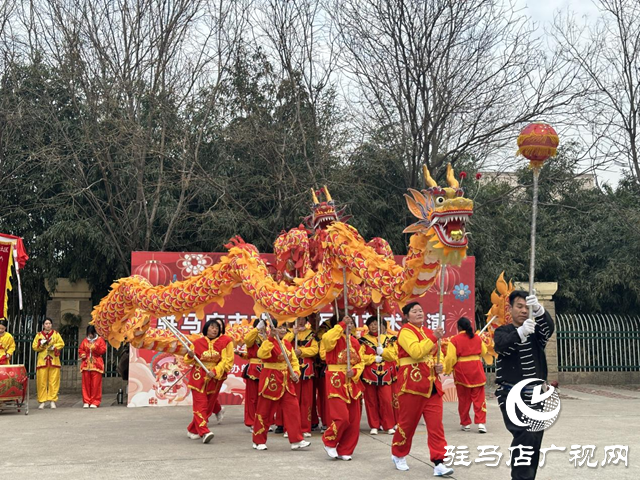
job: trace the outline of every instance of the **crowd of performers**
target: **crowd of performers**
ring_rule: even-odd
[[[462,431],[471,431],[470,408],[479,433],[486,433],[485,375],[482,361],[488,356],[487,346],[473,330],[471,322],[463,317],[457,321],[458,334],[451,337],[442,359],[438,343],[445,333],[442,327],[430,329],[425,326],[425,313],[417,301],[403,306],[403,324],[397,335],[387,335],[373,316],[366,321],[367,333],[359,338],[352,334],[355,326],[351,316],[334,317],[318,326],[316,316],[299,319],[291,325],[266,325],[264,320],[256,320],[244,338],[245,352],[235,351],[233,339],[225,333],[225,324],[221,319],[208,320],[184,360],[191,365],[188,384],[193,400],[193,418],[187,428],[189,438],[209,443],[214,437],[207,424],[212,414],[221,421],[223,410],[217,399],[221,388],[239,353],[248,362],[243,374],[246,384],[244,423],[251,430],[253,449],[266,451],[268,435],[272,429],[288,438],[292,450],[308,448],[312,430],[321,429],[324,449],[331,459],[351,460],[359,439],[361,410],[364,403],[371,436],[383,431],[392,436],[391,459],[398,470],[410,470],[406,460],[411,450],[413,438],[421,418],[425,420],[428,446],[435,476],[450,476],[454,470],[444,465],[447,444],[443,423],[443,390],[439,374],[453,374],[458,397],[460,424]],[[512,322],[495,330],[497,397],[505,425],[513,437],[512,446],[522,445],[534,447],[531,465],[512,464],[512,479],[535,479],[543,431],[533,432],[513,423],[506,412],[505,401],[510,389],[522,379],[547,379],[547,369],[544,348],[554,329],[553,321],[535,297],[517,290],[508,298]],[[41,409],[47,401],[55,409],[60,383],[60,353],[65,344],[48,317],[31,345],[37,353],[37,391]],[[84,408],[97,408],[101,401],[103,361],[106,345],[90,325],[80,347]],[[8,333],[6,320],[0,320],[0,365],[9,364],[15,347],[13,337]],[[532,384],[524,393],[525,401],[531,407]]]
[[[251,430],[253,449],[266,451],[269,432],[284,433],[293,450],[308,448],[312,429],[321,429],[324,449],[330,458],[350,461],[359,440],[361,411],[364,403],[371,436],[384,432],[392,435],[391,458],[397,470],[408,470],[407,457],[411,450],[413,438],[422,417],[426,425],[428,446],[435,476],[450,476],[454,470],[444,465],[447,444],[443,423],[443,390],[439,374],[453,374],[459,401],[460,426],[463,431],[470,431],[473,422],[479,433],[486,433],[485,375],[482,361],[488,356],[487,346],[472,328],[471,322],[463,317],[456,322],[459,333],[448,341],[446,354],[441,357],[437,342],[446,334],[441,326],[431,330],[425,326],[425,313],[417,301],[403,306],[404,322],[397,335],[388,335],[378,329],[378,322],[372,317],[367,320],[367,333],[358,339],[355,335],[352,317],[334,317],[318,326],[316,316],[299,319],[291,325],[266,325],[264,320],[256,320],[244,339],[246,350],[240,354],[248,363],[243,373],[246,384],[244,423]],[[512,445],[533,445],[539,453],[542,432],[532,433],[511,423],[504,409],[504,398],[512,386],[523,378],[534,377],[546,380],[546,362],[544,348],[553,331],[553,322],[535,297],[516,290],[509,299],[514,322],[496,329],[495,348],[498,356],[497,367],[498,398],[505,424],[514,437]],[[189,438],[210,442],[213,436],[207,425],[210,416],[220,408],[217,402],[218,393],[239,352],[234,350],[233,341],[225,332],[224,321],[208,320],[203,329],[204,336],[195,342],[184,361],[194,365],[189,378],[189,386],[193,394],[193,418],[187,429]],[[512,479],[536,478],[537,460],[536,455],[530,466],[512,465]],[[530,305],[536,320],[527,317]]]

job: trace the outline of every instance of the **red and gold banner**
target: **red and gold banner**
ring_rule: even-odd
[[[11,268],[13,264],[12,247],[13,249],[12,243],[0,242],[0,317],[7,317],[8,301],[8,290],[11,290],[10,275],[11,277]]]

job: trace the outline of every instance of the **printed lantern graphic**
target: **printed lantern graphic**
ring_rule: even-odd
[[[542,123],[534,123],[525,127],[521,132],[517,140],[518,148],[517,155],[521,155],[528,159],[532,168],[540,168],[545,160],[556,155],[558,144],[559,146],[559,138],[555,130],[550,125]]]
[[[168,285],[172,278],[172,273],[170,269],[160,261],[154,260],[147,260],[144,264],[137,266],[133,273],[145,277],[153,286],[164,285]]]

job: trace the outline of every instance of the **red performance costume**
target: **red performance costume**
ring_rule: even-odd
[[[81,343],[78,350],[79,356],[82,360],[81,366],[82,378],[82,390],[83,404],[96,407],[100,405],[102,397],[102,376],[104,372],[104,363],[103,356],[106,352],[106,342],[100,337],[97,336],[92,340],[85,338]]]
[[[348,380],[347,375],[347,360],[346,356],[347,340],[345,332],[346,326],[344,320],[324,334],[321,343],[321,350],[325,353],[327,366],[325,384],[330,423],[323,435],[323,441],[328,454],[333,458],[340,458],[349,461],[359,439],[360,417],[361,419],[360,399],[363,389],[360,378],[364,368],[363,356],[364,348],[354,336],[349,336],[351,370],[354,376]]]
[[[267,340],[263,341],[258,351],[258,356],[263,362],[260,375],[259,394],[253,429],[253,438],[254,448],[265,449],[269,429],[278,408],[282,408],[284,427],[288,433],[288,438],[294,450],[294,445],[302,441],[303,436],[300,424],[300,413],[295,391],[295,385],[283,355],[287,355],[296,375],[300,376],[300,367],[291,345],[287,340],[281,340],[286,352],[282,351],[276,339],[271,335]]]
[[[215,407],[220,389],[234,362],[233,342],[231,337],[223,334],[212,340],[205,336],[197,339],[193,344],[193,351],[195,355],[205,366],[211,372],[215,374],[215,378],[209,378],[205,371],[189,355],[185,355],[184,360],[187,364],[194,365],[189,377],[188,388],[192,390],[193,404],[193,419],[187,428],[188,432],[202,437],[210,432],[207,422]]]
[[[315,339],[312,329],[307,329],[297,333],[297,344],[301,354],[298,360],[300,367],[300,380],[295,386],[300,409],[300,415],[302,433],[311,433],[313,399],[314,389],[314,359],[318,355],[319,349],[318,343]],[[295,350],[295,334],[290,333],[284,338],[294,343],[293,344]]]
[[[258,356],[258,351],[262,343],[262,339],[259,335],[259,330],[255,328],[248,332],[244,339],[244,342],[247,348],[246,358],[248,363],[243,373],[245,381],[245,393],[244,422],[246,426],[253,427],[258,399],[259,383],[262,366],[262,361]]]
[[[369,427],[376,430],[381,427],[388,431],[393,429],[395,425],[395,416],[392,404],[392,386],[395,369],[394,363],[397,359],[397,349],[393,341],[388,336],[369,333],[360,339],[360,343],[364,346],[364,361],[365,367],[362,376],[362,381],[364,385],[364,399]],[[380,342],[382,349],[381,355],[376,354]],[[376,357],[380,357],[381,362],[376,362]]]
[[[392,445],[392,455],[399,457],[406,457],[410,452],[414,434],[421,416],[423,416],[426,423],[431,462],[439,462],[444,459],[446,451],[446,442],[442,420],[443,416],[442,386],[434,367],[437,340],[433,332],[425,327],[417,327],[407,322],[400,330],[398,337],[398,361],[399,367],[398,380],[400,384],[398,422]]]
[[[444,361],[444,370],[446,374],[453,372],[459,402],[458,407],[461,426],[467,426],[472,423],[469,413],[470,406],[473,402],[475,416],[474,419],[476,424],[486,424],[486,411],[485,390],[486,378],[481,358],[487,354],[487,349],[485,344],[479,336],[475,335],[471,339],[464,331],[451,338],[447,350],[447,354]]]

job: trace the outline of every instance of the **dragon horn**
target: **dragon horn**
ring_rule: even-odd
[[[446,177],[448,183],[451,188],[459,188],[459,183],[455,177],[455,175],[451,164],[449,163],[447,166],[447,173]]]
[[[318,204],[321,202],[319,202],[314,189],[312,187],[311,189],[312,197],[314,204]]]
[[[326,195],[326,200],[327,202],[331,202],[332,200],[332,198],[330,194],[326,185],[324,187],[325,197]]]
[[[423,165],[423,173],[424,179],[426,186],[430,188],[438,186],[434,179],[432,178],[428,169],[426,165]]]

